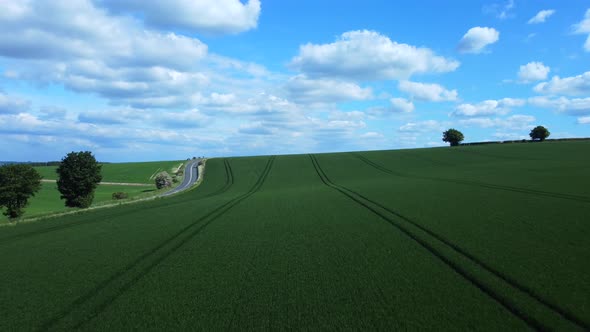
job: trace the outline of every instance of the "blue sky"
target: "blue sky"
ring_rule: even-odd
[[[102,161],[132,161],[178,159],[194,156],[229,156],[429,147],[442,145],[442,131],[454,127],[464,132],[467,141],[499,140],[528,138],[528,133],[535,125],[546,125],[554,137],[590,137],[590,3],[580,0],[556,1],[509,0],[503,1],[378,1],[178,0],[159,1],[119,0],[0,0],[0,160],[33,161],[58,160],[70,151],[90,150]]]

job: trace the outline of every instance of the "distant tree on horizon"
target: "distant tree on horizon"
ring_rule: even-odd
[[[532,140],[536,140],[543,141],[548,137],[550,136],[550,131],[549,133],[548,129],[543,126],[535,126],[537,127],[533,128],[529,134]]]
[[[36,194],[41,187],[41,176],[32,166],[24,164],[13,164],[0,166],[0,208],[4,207],[7,209],[2,213],[11,220],[22,216],[24,212],[23,209],[28,203],[28,199]]]
[[[458,146],[460,142],[464,140],[464,135],[459,131],[455,129],[451,128],[446,131],[443,132],[443,136],[442,141],[450,143],[450,146]]]
[[[89,150],[83,152],[72,152],[67,154],[62,160],[60,165],[56,171],[58,175],[57,186],[61,194],[60,198],[65,200],[65,206],[72,207],[86,208],[91,205],[94,198],[94,192],[98,184],[102,179],[101,170],[101,166]]]

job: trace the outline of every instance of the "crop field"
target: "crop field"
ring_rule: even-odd
[[[590,330],[590,215],[590,141],[531,144],[512,144],[407,150],[209,159],[203,184],[195,190],[173,197],[0,228],[0,278],[4,284],[0,291],[0,330],[195,330],[293,329],[370,330]]]

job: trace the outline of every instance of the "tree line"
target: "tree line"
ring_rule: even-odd
[[[61,160],[56,171],[58,176],[57,185],[61,199],[65,200],[65,206],[70,207],[86,208],[90,206],[94,198],[94,192],[98,184],[102,180],[101,167],[90,151],[70,152]],[[4,215],[13,220],[22,216],[29,199],[34,196],[40,190],[42,177],[30,164],[12,164],[0,166],[0,208],[5,208]]]
[[[451,128],[443,132],[442,141],[446,142],[450,144],[450,146],[457,146],[464,140],[464,136],[462,132],[453,128]],[[543,141],[550,136],[549,130],[543,126],[537,126],[530,131],[529,135],[533,141]]]

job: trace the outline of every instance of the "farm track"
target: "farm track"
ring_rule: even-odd
[[[257,181],[248,192],[232,199],[213,210],[182,229],[133,261],[86,293],[79,297],[63,310],[41,325],[39,330],[44,331],[54,329],[77,329],[81,328],[106,309],[117,299],[157,266],[173,254],[185,244],[191,240],[209,225],[235,206],[255,193],[261,188],[269,174],[274,162],[275,156],[270,157]],[[227,178],[229,183],[233,183],[233,174]],[[226,163],[226,168],[231,174],[231,167]],[[72,322],[65,320],[72,316]],[[76,321],[77,316],[81,318]]]
[[[578,318],[570,312],[544,299],[528,288],[521,285],[512,279],[481,261],[471,254],[439,235],[422,226],[416,222],[352,190],[331,181],[321,167],[314,155],[309,156],[319,177],[325,185],[339,192],[380,217],[417,243],[465,279],[501,305],[514,315],[522,320],[530,327],[536,330],[552,330],[552,328],[542,323],[540,319],[534,317],[519,307],[511,297],[517,291],[527,300],[548,309],[549,313],[555,314],[566,320],[578,328],[585,330],[590,330],[590,325]],[[446,254],[431,243],[434,239],[438,245],[443,244],[445,250],[451,249],[452,254]],[[467,269],[451,258],[453,254],[463,260],[463,264],[471,264]],[[496,287],[482,281],[484,278],[493,281]],[[497,288],[502,287],[505,294],[499,294]],[[410,225],[404,225],[395,219],[400,219]],[[412,227],[416,228],[419,232],[411,231]],[[424,236],[427,240],[419,236],[420,231]],[[476,277],[477,272],[485,276]],[[537,310],[533,312],[543,317]],[[475,273],[467,270],[475,270]]]
[[[47,228],[13,235],[8,237],[0,238],[0,245],[1,245],[32,237],[75,227],[106,222],[110,221],[111,218],[123,216],[129,214],[135,213],[135,210],[128,210],[124,211],[117,211],[108,215],[101,219],[81,220],[65,224],[52,226]],[[199,200],[223,194],[233,185],[234,181],[232,170],[228,160],[224,158],[224,165],[226,173],[226,181],[223,187],[215,192],[197,199]],[[144,210],[157,209],[163,207],[158,205],[152,205],[144,208]],[[182,201],[166,205],[166,207],[170,207],[187,203],[185,201]]]
[[[543,191],[523,188],[492,184],[474,181],[457,179],[451,179],[432,177],[412,175],[391,170],[370,160],[363,156],[357,153],[353,153],[351,154],[365,163],[385,173],[400,177],[418,179],[435,181],[452,183],[456,184],[474,186],[482,188],[500,190],[533,195],[576,201],[587,203],[590,203],[590,197],[568,194]]]
[[[453,243],[449,240],[414,221],[383,205],[345,187],[341,186],[343,188],[358,195],[362,198],[372,203],[406,221],[441,242],[448,246],[471,261],[511,286],[526,294],[541,304],[557,313],[564,318],[590,331],[590,324],[585,322],[566,309],[564,309],[544,298],[533,290],[523,285],[517,281],[482,261],[466,250]],[[369,160],[363,156],[355,154],[361,160],[377,169],[390,174],[401,176],[406,176],[397,174],[397,173]],[[445,179],[441,179],[425,177],[416,177],[414,178],[437,180],[445,181]]]
[[[203,197],[204,198],[206,198],[222,194],[226,192],[233,184],[234,183],[233,172],[230,164],[228,160],[224,158],[224,165],[226,177],[226,181],[223,187],[216,191]]]

